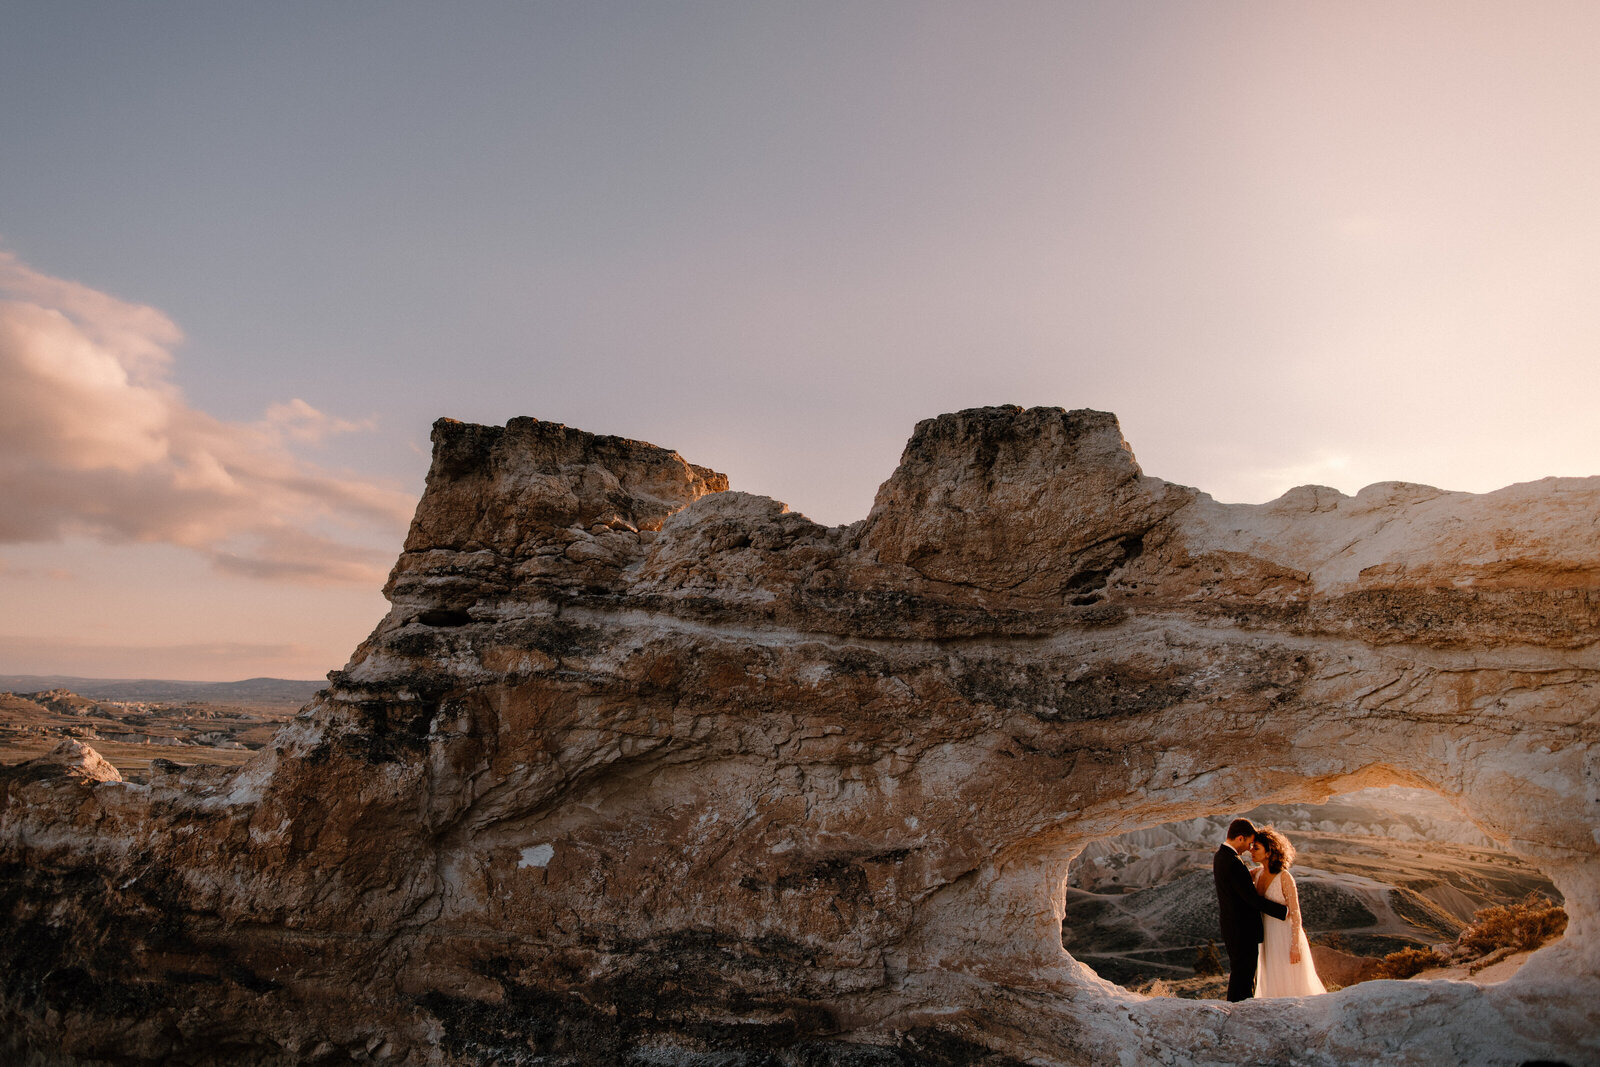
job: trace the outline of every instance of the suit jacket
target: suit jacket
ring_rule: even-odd
[[[1218,899],[1221,930],[1225,943],[1239,945],[1258,945],[1263,939],[1262,913],[1281,920],[1287,919],[1287,906],[1269,900],[1257,893],[1248,870],[1238,854],[1229,845],[1221,845],[1214,857],[1213,872]]]

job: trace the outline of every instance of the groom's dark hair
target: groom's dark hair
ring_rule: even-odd
[[[1252,822],[1245,818],[1239,818],[1232,821],[1227,832],[1227,838],[1232,839],[1244,836],[1252,836],[1256,833],[1256,829]]]

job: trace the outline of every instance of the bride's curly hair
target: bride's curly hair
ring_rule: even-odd
[[[1267,852],[1265,864],[1270,873],[1277,874],[1292,864],[1295,857],[1295,849],[1286,836],[1269,825],[1258,828],[1255,834],[1255,840],[1264,846]]]

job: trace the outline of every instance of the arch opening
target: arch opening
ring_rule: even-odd
[[[1551,877],[1532,862],[1501,847],[1438,790],[1388,784],[1341,793],[1320,804],[1271,802],[1238,814],[1287,833],[1298,851],[1294,869],[1317,970],[1330,991],[1378,978],[1434,978],[1492,984],[1514,975],[1535,948],[1560,940],[1566,924],[1563,895]],[[1218,931],[1211,862],[1233,812],[1146,826],[1091,841],[1068,861],[1060,939],[1066,952],[1104,979],[1138,994],[1199,1000],[1225,998],[1229,963]]]

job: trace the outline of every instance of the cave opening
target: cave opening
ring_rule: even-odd
[[[1563,896],[1550,877],[1533,864],[1499,846],[1445,797],[1429,789],[1388,785],[1339,794],[1322,803],[1269,803],[1241,813],[1258,826],[1272,825],[1289,837],[1298,851],[1293,867],[1318,973],[1330,992],[1376,978],[1433,978],[1491,984],[1512,976],[1534,949],[1559,940],[1566,925]],[[1069,861],[1061,931],[1062,948],[1101,977],[1138,994],[1199,1000],[1224,999],[1229,963],[1220,938],[1210,862],[1234,814],[1218,814],[1147,826],[1091,841]]]

